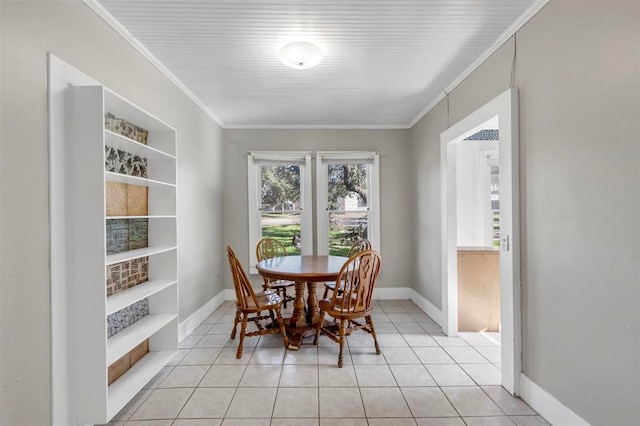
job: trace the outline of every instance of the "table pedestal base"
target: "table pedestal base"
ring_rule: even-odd
[[[296,294],[294,302],[294,310],[291,318],[285,320],[285,324],[289,340],[289,344],[288,348],[294,350],[298,350],[302,344],[302,340],[307,336],[311,336],[315,334],[316,326],[319,317],[317,296],[316,295],[316,282],[306,282],[308,294],[307,301],[307,312],[304,311],[305,303],[304,296],[305,282],[296,282],[295,289]]]

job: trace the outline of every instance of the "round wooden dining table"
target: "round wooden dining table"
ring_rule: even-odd
[[[295,296],[293,313],[291,318],[285,319],[285,323],[289,337],[289,348],[295,350],[299,349],[303,338],[315,333],[316,324],[319,319],[318,302],[316,294],[316,286],[318,282],[327,282],[336,281],[339,271],[348,258],[339,256],[321,255],[296,255],[292,256],[277,257],[260,261],[256,264],[256,268],[261,275],[270,279],[295,281]],[[308,313],[304,313],[305,303],[304,295],[305,285],[308,293],[306,303]]]

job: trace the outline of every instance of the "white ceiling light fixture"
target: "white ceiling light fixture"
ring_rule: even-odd
[[[290,67],[296,69],[308,69],[318,65],[323,60],[324,54],[321,48],[315,44],[307,41],[297,41],[286,44],[279,49],[278,56],[281,62]]]

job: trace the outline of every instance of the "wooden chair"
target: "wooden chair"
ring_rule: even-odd
[[[318,338],[321,332],[339,344],[338,368],[343,366],[343,351],[345,335],[357,329],[363,329],[372,335],[377,355],[381,354],[377,341],[374,324],[371,317],[372,311],[371,301],[375,284],[381,265],[381,259],[379,254],[372,250],[365,250],[354,255],[344,264],[339,273],[337,282],[343,293],[341,294],[335,290],[331,299],[324,299],[319,302],[320,313],[315,335],[314,344],[317,344]],[[325,313],[338,322],[324,327]],[[357,322],[359,318],[364,318],[365,322]]]
[[[351,257],[355,254],[361,251],[367,250],[371,250],[372,247],[370,242],[366,239],[362,239],[353,244],[348,253],[347,257]],[[324,284],[325,288],[324,294],[323,294],[322,298],[325,299],[328,297],[329,291],[335,291],[336,286],[336,282],[328,282]],[[341,292],[341,290],[338,291]]]
[[[272,238],[264,238],[259,241],[256,247],[256,255],[258,262],[275,257],[283,257],[287,255],[286,248],[280,241]],[[275,290],[277,294],[281,296],[283,300],[285,310],[287,306],[287,302],[296,299],[292,296],[288,296],[286,292],[287,288],[290,287],[295,286],[295,281],[275,280],[263,277],[263,291]]]
[[[288,341],[281,313],[282,300],[280,296],[274,293],[255,293],[241,264],[234,252],[228,245],[227,247],[229,262],[233,278],[236,297],[236,313],[233,327],[230,338],[235,339],[237,325],[241,322],[241,328],[236,357],[238,360],[242,357],[244,337],[269,334],[281,332],[285,349],[288,345]],[[257,331],[246,332],[248,321],[253,321],[258,329]],[[270,320],[270,324],[262,325],[263,320]],[[261,315],[261,311],[268,311],[270,315]],[[276,318],[274,321],[274,312]],[[277,320],[277,327],[275,323]]]

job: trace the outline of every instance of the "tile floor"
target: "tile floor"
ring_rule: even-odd
[[[511,397],[500,385],[500,351],[498,334],[461,333],[461,337],[447,338],[435,322],[410,300],[383,300],[375,302],[374,319],[382,355],[376,355],[371,336],[362,330],[346,338],[344,368],[337,369],[337,344],[323,336],[316,347],[307,339],[299,351],[284,350],[279,334],[245,339],[245,348],[241,361],[235,358],[236,341],[228,340],[235,310],[233,302],[226,302],[180,343],[179,353],[114,419],[110,425],[178,426],[227,425],[323,425],[545,425],[549,424],[521,400]]]

